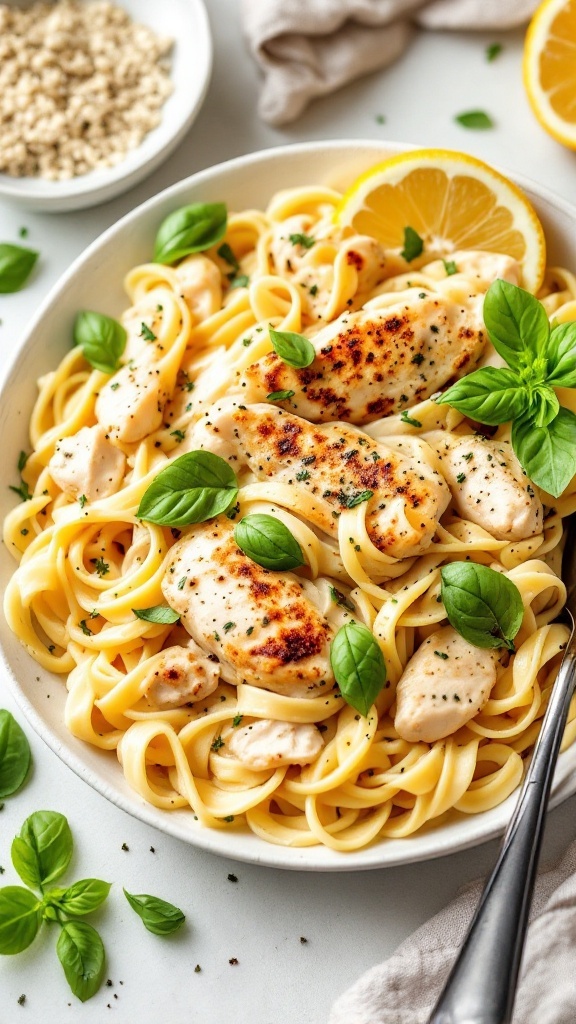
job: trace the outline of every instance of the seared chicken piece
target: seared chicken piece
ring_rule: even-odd
[[[54,453],[48,464],[49,471],[56,484],[69,496],[73,498],[83,495],[90,501],[109,496],[118,490],[122,481],[126,466],[126,456],[110,443],[102,426],[98,425],[90,427],[83,427],[76,434],[60,439],[56,444]]]
[[[271,572],[257,565],[237,547],[233,535],[233,525],[225,516],[196,526],[171,549],[172,554],[162,586],[166,601],[181,617],[182,624],[203,650],[218,657],[222,678],[233,683],[244,682],[290,696],[308,697],[317,695],[320,686],[329,690],[333,683],[328,647],[335,631],[313,601],[317,594],[314,585],[288,572]]]
[[[482,649],[474,647],[460,636],[452,626],[445,626],[427,638],[409,661],[397,685],[395,727],[400,737],[408,742],[433,742],[453,734],[482,710],[496,681],[499,652],[494,649]]]
[[[220,270],[212,260],[200,254],[194,254],[181,261],[175,269],[175,274],[179,280],[180,288],[180,293],[197,322],[201,322],[220,310],[222,303],[222,280]]]
[[[163,650],[159,661],[156,661],[146,693],[147,699],[160,709],[177,707],[187,703],[193,703],[204,699],[217,689],[219,678],[219,668],[217,659],[212,660],[190,637],[185,646],[173,646]]]
[[[140,356],[121,368],[101,389],[95,404],[95,411],[98,421],[115,440],[126,443],[138,442],[161,426],[164,406],[174,390],[176,375],[176,369],[170,359],[164,359],[164,347],[157,342],[148,344]]]
[[[379,550],[399,559],[420,553],[430,545],[438,520],[451,498],[445,482],[425,458],[429,449],[425,442],[418,441],[423,458],[402,454],[345,424],[331,423],[318,426],[271,405],[238,406],[234,399],[228,398],[217,403],[198,423],[190,442],[191,448],[205,448],[229,460],[235,470],[246,464],[259,480],[270,480],[287,485],[301,485],[313,499],[313,505],[306,507],[306,518],[326,533],[337,536],[340,511],[367,501],[366,522],[371,541]]]
[[[246,402],[255,402],[276,391],[291,390],[295,394],[283,403],[285,407],[313,422],[344,420],[359,424],[397,413],[429,397],[450,381],[458,379],[474,369],[482,355],[486,340],[481,313],[481,296],[471,297],[465,307],[439,294],[410,289],[396,302],[383,308],[372,308],[343,314],[310,339],[316,353],[314,361],[304,369],[291,368],[273,351],[247,368],[237,379]]]
[[[316,726],[308,724],[296,724],[266,719],[256,720],[240,728],[236,728],[226,743],[228,750],[244,764],[254,770],[273,769],[281,765],[300,764],[308,764],[317,758],[323,746],[322,736]]]
[[[543,528],[543,507],[509,442],[486,440],[476,437],[457,437],[451,441],[441,435],[434,435],[439,438],[435,445],[441,460],[443,474],[453,495],[453,503],[459,515],[482,527],[500,541],[518,541],[541,533]]]

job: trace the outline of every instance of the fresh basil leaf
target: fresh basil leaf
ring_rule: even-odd
[[[0,799],[10,796],[20,788],[28,773],[31,761],[31,753],[28,741],[23,731],[10,712],[4,709],[0,709]]]
[[[576,415],[569,410],[561,407],[555,419],[545,427],[537,427],[529,416],[525,416],[513,422],[511,439],[514,450],[523,468],[532,482],[555,497],[559,497],[568,485],[576,473]]]
[[[131,907],[139,916],[148,930],[157,935],[168,935],[180,928],[185,920],[185,915],[178,907],[157,897],[145,894],[131,894],[124,889],[124,893]]]
[[[80,917],[93,912],[106,900],[112,884],[98,879],[89,878],[78,881],[58,895],[55,901],[65,913],[74,917]],[[52,894],[48,893],[49,901]]]
[[[225,203],[195,203],[177,209],[167,216],[161,224],[156,237],[154,249],[154,261],[164,264],[170,264],[190,254],[203,251],[217,244],[225,235],[227,223],[227,209]]]
[[[103,979],[105,970],[105,953],[102,941],[97,931],[88,923],[80,921],[68,921],[63,925],[56,947],[57,954],[72,992],[83,1002],[92,997],[99,989]]]
[[[233,471],[224,459],[208,451],[197,450],[178,457],[159,473],[142,497],[137,513],[138,518],[160,525],[177,527],[203,522],[224,512],[235,502],[238,492],[237,480]]]
[[[473,372],[455,383],[435,401],[439,404],[448,404],[471,418],[488,425],[494,425],[510,421],[525,411],[529,404],[528,392],[521,382],[519,375],[511,369],[487,367]]]
[[[485,112],[481,110],[474,110],[465,112],[455,116],[454,120],[465,128],[479,130],[485,130],[494,127],[494,123],[491,117]]]
[[[530,408],[529,413],[531,421],[539,428],[548,426],[556,417],[560,408],[560,403],[554,391],[546,385],[538,385],[532,392],[530,399]]]
[[[270,328],[270,339],[277,354],[286,364],[294,368],[305,368],[313,362],[316,354],[313,345],[305,336],[292,332],[279,332]]]
[[[9,955],[20,953],[32,943],[38,931],[41,921],[41,903],[30,890],[17,886],[10,886],[0,889],[0,954]]]
[[[0,293],[13,293],[21,289],[28,279],[39,256],[38,252],[19,246],[7,243],[0,243]]]
[[[243,518],[234,528],[234,538],[239,548],[250,558],[260,566],[275,571],[290,570],[306,564],[301,547],[285,524],[272,515],[256,513]]]
[[[576,388],[576,322],[559,324],[552,329],[546,351],[546,355],[548,359],[548,373],[546,381],[550,386]]]
[[[143,609],[131,609],[136,617],[142,620],[158,624],[172,624],[179,620],[180,615],[167,605],[158,605]]]
[[[409,262],[420,256],[424,248],[424,241],[416,231],[410,226],[404,227],[404,243],[403,248],[400,254],[402,258]]]
[[[120,359],[126,346],[127,334],[123,326],[117,321],[105,315],[91,311],[81,311],[76,318],[73,331],[74,343],[80,346],[87,361],[96,369],[108,374],[114,374],[120,365]]]
[[[521,626],[524,610],[522,599],[518,588],[503,574],[486,566],[464,561],[451,563],[441,568],[441,596],[449,622],[466,641],[479,648],[496,648],[505,647],[514,651],[513,641]]]
[[[526,368],[536,359],[545,355],[550,331],[548,317],[542,304],[530,293],[502,279],[499,279],[492,283],[486,294],[483,307],[484,320],[492,344],[512,369],[519,370]]]
[[[44,885],[54,881],[64,873],[70,861],[73,850],[73,841],[71,831],[66,818],[61,813],[50,811],[38,811],[29,816],[24,823],[19,835],[13,841],[11,851],[13,865],[23,881],[30,887],[42,889]]]
[[[228,243],[224,243],[217,249],[217,255],[227,263],[232,268],[234,272],[238,272],[240,268],[239,263],[233,251]]]
[[[365,717],[382,689],[386,680],[386,666],[381,649],[370,630],[365,625],[355,622],[349,622],[340,628],[332,641],[330,653],[331,666],[342,696],[348,704]]]
[[[502,52],[503,48],[502,44],[498,43],[494,43],[487,46],[485,52],[487,61],[492,62]]]

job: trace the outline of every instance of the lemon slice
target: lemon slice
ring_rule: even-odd
[[[486,164],[467,154],[439,149],[424,149],[406,152],[376,165],[359,177],[345,194],[335,212],[335,222],[376,238],[388,249],[402,250],[406,226],[414,229],[424,241],[425,251],[433,256],[447,256],[456,250],[469,249],[487,250],[515,257],[521,265],[524,287],[535,293],[542,283],[545,267],[545,241],[542,228],[534,209],[519,188]]]
[[[525,42],[523,68],[524,81],[530,103],[540,123],[556,139],[572,149],[576,149],[576,0],[546,0],[538,8],[529,27]]]

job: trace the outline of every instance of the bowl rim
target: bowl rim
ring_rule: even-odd
[[[108,800],[132,816],[175,838],[208,852],[262,866],[292,870],[327,871],[368,870],[430,860],[468,849],[502,834],[516,802],[517,790],[503,803],[489,811],[467,817],[465,835],[454,842],[449,837],[441,841],[433,826],[417,833],[419,843],[416,849],[409,846],[410,838],[380,840],[360,850],[344,853],[321,847],[306,848],[278,846],[250,834],[250,849],[235,845],[233,832],[192,827],[188,831],[182,824],[182,819],[149,804],[135,792],[124,793],[118,786],[113,787],[86,763],[73,744],[82,744],[70,734],[70,744],[63,743],[27,697],[8,659],[4,646],[0,642],[0,660],[5,669],[11,692],[27,720],[50,749],[79,777]],[[70,266],[52,286],[17,342],[0,376],[0,399],[16,374],[21,354],[48,310],[86,263],[118,233],[122,232],[142,216],[163,205],[167,199],[176,199],[192,187],[200,187],[216,173],[235,170],[291,155],[304,155],[336,150],[345,155],[359,149],[393,153],[424,148],[390,140],[358,139],[332,139],[317,142],[309,141],[269,148],[230,159],[201,170],[169,186],[128,212],[103,232],[76,257]],[[531,191],[576,223],[576,208],[544,186],[524,176],[497,168],[522,188]],[[576,770],[554,786],[549,805],[550,809],[576,792]],[[570,748],[559,756],[561,765],[569,755]]]
[[[214,60],[214,47],[208,15],[204,0],[186,0],[190,16],[196,20],[198,35],[194,42],[194,51],[199,60],[201,72],[197,90],[191,94],[192,102],[178,117],[174,129],[168,130],[165,139],[160,132],[163,121],[133,149],[127,151],[124,158],[116,165],[60,181],[50,181],[41,177],[22,176],[16,177],[0,172],[0,197],[46,212],[63,212],[67,209],[80,209],[89,204],[82,201],[90,199],[92,205],[109,200],[129,189],[155,170],[171,153],[189,130],[203,103],[210,84]],[[147,156],[138,155],[146,140],[154,132],[160,133]],[[166,98],[166,104],[170,101],[172,94]],[[135,15],[131,14],[132,20],[137,20]],[[96,182],[93,175],[98,174]]]

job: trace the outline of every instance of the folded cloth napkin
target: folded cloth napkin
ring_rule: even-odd
[[[259,104],[259,115],[269,123],[279,125],[294,120],[313,98],[327,94],[358,77],[388,65],[402,53],[411,39],[415,25],[431,29],[469,29],[480,30],[505,29],[519,25],[526,21],[537,6],[538,0],[242,0],[244,28],[249,47],[265,76]]]
[[[405,941],[388,960],[368,971],[334,1004],[328,1024],[425,1024],[458,953],[484,883],[479,881],[465,888],[450,905],[429,921]],[[558,866],[541,873],[538,877],[512,1024],[573,1024],[576,1020],[576,842],[572,842]]]

